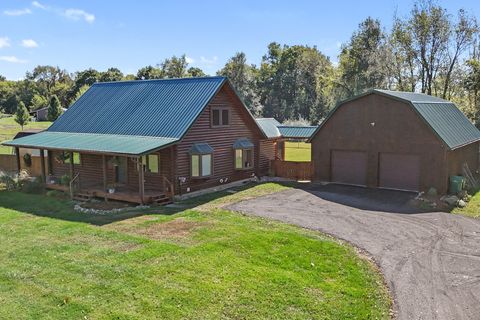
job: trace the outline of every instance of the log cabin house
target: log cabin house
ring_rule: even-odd
[[[77,197],[100,197],[138,203],[167,203],[173,196],[266,174],[271,160],[275,158],[275,140],[265,134],[235,92],[228,80],[223,77],[202,77],[197,78],[151,80],[96,83],[45,131],[3,143],[16,149],[18,156],[20,148],[38,149],[41,156],[43,178],[47,188],[70,191]],[[21,161],[17,155],[17,165]]]

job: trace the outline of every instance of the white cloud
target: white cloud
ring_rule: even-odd
[[[95,19],[95,16],[83,10],[79,9],[66,9],[63,14],[63,15],[69,19],[77,21],[82,19],[84,20],[88,23],[93,23]]]
[[[202,64],[209,65],[213,65],[217,63],[218,59],[218,57],[216,56],[214,56],[210,59],[203,56],[200,57],[200,61]]]
[[[11,63],[21,63],[21,64],[29,62],[26,60],[20,59],[14,56],[0,56],[0,61],[3,61]]]
[[[13,16],[19,16],[29,14],[33,13],[32,12],[29,8],[24,8],[26,9],[22,9],[6,10],[2,12],[6,15]]]
[[[186,56],[186,62],[189,64],[193,64],[195,61],[196,60],[190,57]]]
[[[35,40],[31,39],[25,39],[23,40],[22,41],[22,46],[26,48],[34,48],[38,47],[38,44]]]
[[[10,41],[8,37],[0,37],[0,48],[10,47]]]
[[[44,9],[44,10],[48,8],[37,1],[33,1],[32,3],[32,7],[33,6],[37,8]]]

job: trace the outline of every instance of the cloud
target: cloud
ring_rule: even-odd
[[[0,48],[10,47],[10,41],[8,37],[0,37]]]
[[[10,16],[19,16],[29,14],[33,13],[32,12],[29,8],[24,8],[26,9],[21,9],[7,10],[3,11],[4,14]]]
[[[48,8],[37,1],[33,1],[32,3],[32,7],[33,6],[37,8],[46,10]]]
[[[218,57],[216,56],[214,56],[210,59],[203,56],[200,57],[200,62],[205,65],[215,65],[217,63],[218,59]]]
[[[51,12],[57,15],[65,17],[73,21],[78,21],[82,20],[88,23],[93,23],[95,20],[95,15],[84,10],[75,8],[69,8],[65,9],[57,7],[53,7],[45,5],[37,1],[33,1],[32,6],[36,8]]]
[[[34,48],[38,47],[38,44],[35,40],[31,39],[25,39],[23,40],[22,41],[22,46],[26,48]]]
[[[88,23],[93,23],[95,19],[95,16],[83,10],[79,9],[66,9],[63,14],[63,15],[69,19],[76,21],[83,19],[84,20]]]
[[[0,56],[0,61],[3,61],[11,63],[16,63],[23,64],[29,62],[26,60],[20,59],[14,56]]]
[[[195,59],[194,59],[190,57],[186,56],[186,62],[189,64],[191,64],[195,62]]]

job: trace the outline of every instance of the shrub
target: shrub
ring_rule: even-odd
[[[6,185],[5,186],[6,190],[10,191],[19,189],[18,188],[18,184],[17,181],[14,177],[10,175],[5,173],[1,173],[0,176],[0,184]]]
[[[35,179],[33,180],[25,181],[22,186],[22,191],[28,193],[32,193],[39,194],[44,192],[44,184],[39,180],[41,179]]]
[[[68,186],[70,183],[70,177],[67,175],[63,175],[60,179],[60,184],[63,185]]]
[[[66,198],[67,196],[66,194],[60,191],[56,190],[48,190],[46,194],[47,197],[60,198]]]

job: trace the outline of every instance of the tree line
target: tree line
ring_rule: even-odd
[[[294,121],[314,124],[319,123],[338,102],[373,88],[420,92],[454,101],[476,125],[480,125],[480,60],[479,29],[476,18],[463,9],[453,14],[432,0],[420,0],[414,4],[409,14],[404,17],[394,16],[392,27],[388,31],[379,20],[369,17],[362,21],[346,43],[341,46],[338,62],[334,63],[315,46],[297,45],[284,45],[274,42],[270,43],[259,65],[248,63],[245,53],[237,52],[216,74],[228,77],[251,112],[257,116],[274,117],[281,121]],[[72,73],[54,66],[38,66],[26,74],[25,79],[11,82],[0,76],[0,112],[15,113],[21,102],[31,111],[51,105],[54,96],[62,107],[68,107],[95,82],[147,79],[156,79],[206,76],[200,68],[190,67],[185,55],[168,58],[156,66],[149,65],[138,70],[136,74],[124,74],[117,68],[110,68],[105,71],[90,69]]]

